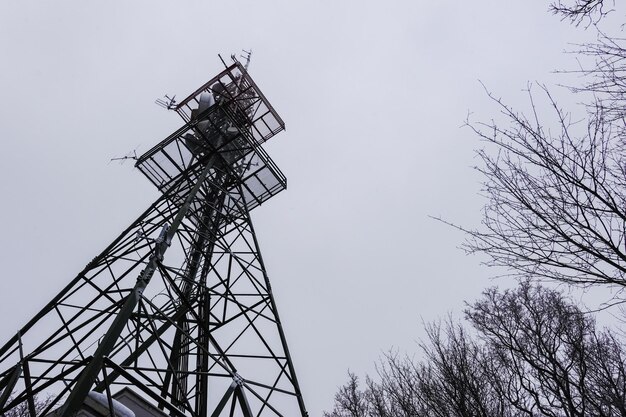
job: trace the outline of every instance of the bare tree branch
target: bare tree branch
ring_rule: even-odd
[[[560,108],[546,89],[542,87],[542,91],[553,114],[552,123],[543,123],[537,114],[533,94],[529,91],[533,119],[529,119],[508,107],[499,99],[487,93],[508,121],[506,128],[496,123],[468,123],[469,127],[491,147],[477,151],[483,165],[475,167],[485,178],[482,191],[488,200],[483,213],[483,227],[478,231],[456,226],[470,235],[464,246],[468,253],[482,252],[489,257],[488,265],[506,268],[521,278],[547,279],[578,285],[607,285],[620,288],[626,286],[626,200],[625,153],[621,137],[604,118],[603,108],[598,107],[583,130]],[[546,124],[556,126],[556,134],[545,129]]]
[[[550,4],[549,9],[553,14],[560,15],[564,20],[568,20],[573,24],[577,26],[584,22],[588,25],[595,23],[608,14],[612,10],[606,8],[606,4],[604,0],[557,0]]]

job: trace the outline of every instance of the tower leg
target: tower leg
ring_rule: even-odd
[[[102,368],[104,357],[109,355],[122,333],[153,275],[159,263],[163,261],[164,255],[171,243],[172,239],[180,226],[199,190],[213,166],[215,157],[207,163],[202,173],[186,198],[185,202],[178,211],[171,225],[166,224],[162,229],[156,244],[155,251],[151,256],[145,269],[140,273],[134,288],[124,302],[122,307],[116,316],[111,326],[98,346],[88,366],[84,369],[62,408],[61,417],[73,417],[82,405],[88,392],[93,386],[97,376]]]

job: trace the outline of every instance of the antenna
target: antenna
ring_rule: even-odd
[[[242,49],[243,54],[239,56],[247,61],[244,63],[244,68],[247,72],[251,59],[252,54],[252,50],[248,51]],[[231,58],[234,62],[238,62],[238,60],[235,54],[231,54]]]
[[[156,104],[168,110],[173,110],[176,106],[175,94],[171,99],[168,95],[164,95],[164,99],[160,98],[155,100],[155,104]]]
[[[115,161],[120,161],[120,163],[124,163],[125,160],[131,159],[137,161],[138,159],[136,149],[122,157],[118,157],[112,158],[111,157],[110,162]]]
[[[246,71],[247,72],[251,59],[252,54],[252,50],[248,51],[242,49],[242,50],[245,55],[240,55],[240,57],[245,59],[246,61],[244,68]]]
[[[240,57],[245,59],[246,61],[244,65],[244,71],[236,85],[238,90],[240,89],[242,82],[243,84],[244,75],[247,73],[248,69],[251,59],[252,54],[252,50],[248,51],[242,49],[242,52],[246,55],[240,55]],[[232,53],[231,58],[234,62],[238,62],[237,57],[233,54]]]
[[[226,68],[228,68],[228,66],[220,54],[218,54],[218,56],[221,61]]]

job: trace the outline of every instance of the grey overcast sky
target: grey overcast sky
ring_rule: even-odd
[[[331,408],[335,388],[345,381],[347,368],[359,373],[372,372],[375,360],[389,348],[416,353],[416,340],[423,336],[422,323],[463,309],[463,300],[472,300],[489,284],[493,272],[480,266],[480,258],[466,256],[457,248],[464,237],[427,216],[440,216],[471,227],[480,223],[479,176],[470,168],[477,163],[472,150],[481,144],[462,124],[470,110],[478,120],[498,116],[478,80],[511,105],[526,110],[526,82],[536,80],[552,86],[561,80],[552,70],[575,67],[574,56],[562,54],[570,42],[580,42],[593,36],[591,31],[576,30],[547,12],[548,1],[509,0],[439,1],[408,0],[284,1],[107,1],[2,1],[0,5],[0,138],[2,146],[0,181],[2,231],[0,241],[0,339],[6,340],[153,201],[158,193],[132,165],[108,162],[135,149],[141,154],[180,125],[179,117],[156,106],[154,100],[166,93],[184,97],[223,68],[217,57],[252,48],[251,75],[286,122],[287,131],[272,139],[265,148],[288,177],[288,189],[253,212],[256,228],[310,416]]]

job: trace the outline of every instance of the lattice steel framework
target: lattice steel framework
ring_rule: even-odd
[[[0,350],[0,414],[25,401],[32,417],[53,412],[64,417],[75,415],[90,390],[106,393],[111,406],[111,393],[128,385],[171,416],[303,416],[307,415],[250,216],[250,211],[286,187],[286,179],[259,145],[284,129],[284,124],[240,63],[236,62],[177,105],[170,106],[183,118],[185,125],[138,159],[136,166],[163,194],[14,336]],[[53,395],[46,410],[37,411],[33,399],[38,395]]]

